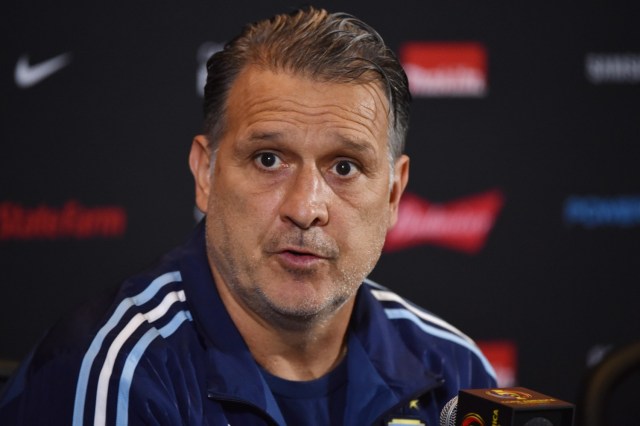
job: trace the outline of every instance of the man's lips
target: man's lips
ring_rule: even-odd
[[[321,233],[317,228],[312,231],[298,231],[294,232],[285,230],[272,238],[267,240],[263,248],[263,253],[277,261],[284,269],[299,270],[310,270],[326,263],[337,261],[340,252],[335,241],[328,236]]]
[[[323,253],[303,248],[283,248],[273,253],[279,261],[288,267],[310,267],[325,260],[329,260],[331,257]]]
[[[295,255],[306,256],[311,256],[321,258],[326,258],[329,257],[320,252],[312,249],[295,247],[288,247],[277,250],[281,253],[290,253]]]

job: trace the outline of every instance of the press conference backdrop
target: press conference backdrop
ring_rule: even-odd
[[[424,0],[398,2],[372,1],[317,1],[316,6],[353,13],[374,26],[398,54],[410,78],[414,100],[407,152],[411,157],[411,179],[401,207],[400,218],[371,277],[455,324],[483,345],[506,385],[519,384],[574,402],[586,368],[611,348],[640,338],[640,148],[640,9],[636,3],[608,2],[603,5]],[[2,6],[0,170],[0,359],[19,361],[51,324],[74,306],[96,294],[114,288],[123,278],[149,265],[166,250],[183,240],[194,224],[193,183],[186,163],[192,136],[200,131],[203,63],[247,22],[301,6],[292,1],[208,1],[162,2],[144,0],[120,5],[110,3],[11,2]]]

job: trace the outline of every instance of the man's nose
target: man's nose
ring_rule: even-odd
[[[300,228],[307,229],[313,226],[322,226],[328,223],[329,218],[328,205],[331,190],[319,170],[315,167],[308,167],[304,166],[292,176],[292,180],[287,188],[281,205],[280,212],[282,220],[291,222]]]

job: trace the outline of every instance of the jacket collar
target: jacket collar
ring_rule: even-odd
[[[416,355],[416,347],[409,347],[392,322],[388,319],[380,302],[372,295],[370,286],[365,283],[359,289],[350,324],[349,353],[349,386],[345,424],[373,424],[376,419],[392,408],[404,404],[424,393],[441,385],[443,379],[438,375],[424,366],[429,365],[427,351],[422,350]]]
[[[367,284],[363,284],[358,292],[349,329],[347,360],[348,366],[348,384],[345,419],[345,424],[371,424],[381,415],[393,407],[438,386],[441,382],[437,376],[425,369],[425,362],[413,353],[387,318],[381,305],[373,296]],[[206,254],[204,221],[199,224],[191,238],[183,248],[180,268],[185,288],[196,326],[204,338],[208,355],[207,378],[207,390],[211,398],[246,403],[264,411],[279,424],[285,423],[273,396],[247,346],[231,319],[219,296],[214,283]]]

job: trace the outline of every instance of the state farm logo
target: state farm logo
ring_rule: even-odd
[[[127,224],[127,216],[124,208],[117,206],[86,207],[74,200],[69,200],[60,208],[43,205],[32,207],[26,207],[11,201],[0,202],[0,241],[17,240],[60,239],[118,238],[124,236]]]
[[[408,78],[410,91],[414,97],[481,97],[487,94],[487,55],[485,47],[481,43],[469,42],[464,43],[424,42],[407,42],[400,47],[399,56]]]
[[[496,218],[504,203],[504,198],[500,190],[490,190],[490,191],[442,204],[431,203],[411,193],[405,193],[400,202],[397,223],[388,233],[384,248],[386,252],[395,251],[415,246],[427,244],[437,245],[473,254],[482,249],[490,232],[494,225]]]

